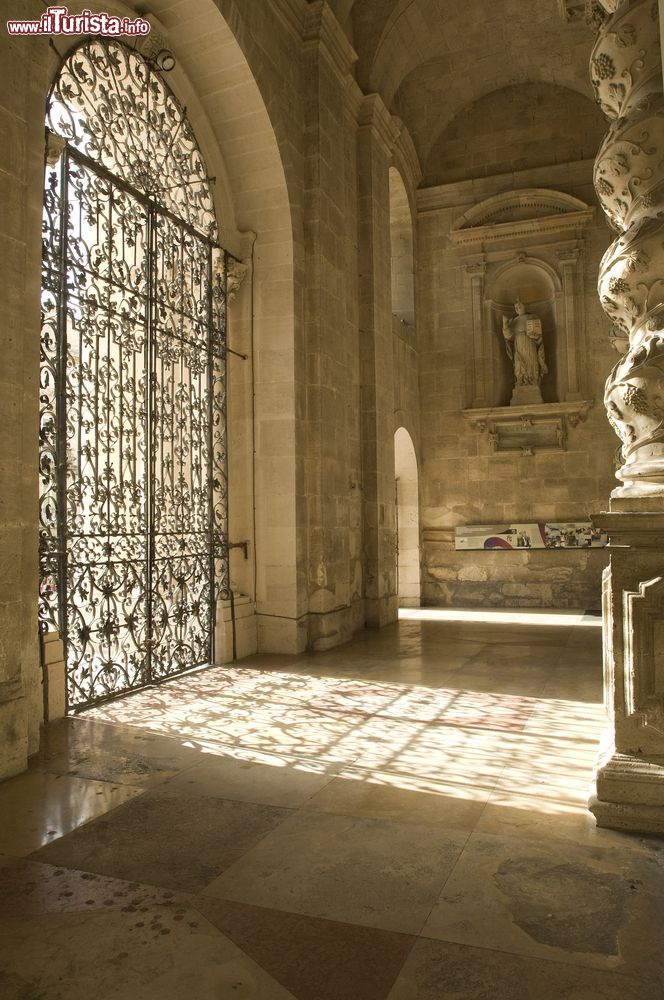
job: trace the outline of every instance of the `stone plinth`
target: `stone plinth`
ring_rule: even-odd
[[[514,386],[511,397],[511,405],[516,406],[533,405],[542,404],[543,402],[540,386],[538,384],[528,385],[517,385]]]
[[[597,767],[595,787],[590,806],[600,826],[664,835],[664,499],[656,498],[612,498],[610,511],[596,516],[593,522],[610,537],[610,564],[604,572],[603,589],[605,700],[613,724]]]

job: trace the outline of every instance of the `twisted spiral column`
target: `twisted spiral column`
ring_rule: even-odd
[[[591,58],[591,78],[598,102],[612,124],[596,159],[594,179],[597,194],[611,226],[620,234],[609,247],[600,265],[599,293],[602,306],[616,328],[617,339],[629,344],[626,353],[615,367],[606,384],[605,399],[609,420],[621,439],[623,464],[616,474],[623,484],[614,491],[612,497],[632,497],[664,494],[664,108],[658,0],[625,0],[600,28]]]

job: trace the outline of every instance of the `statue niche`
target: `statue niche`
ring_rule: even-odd
[[[556,283],[556,275],[545,262],[521,256],[495,269],[487,284],[486,306],[488,323],[492,332],[491,364],[493,389],[491,401],[492,406],[525,406],[556,402],[560,399],[558,382],[557,301],[560,290]]]
[[[541,318],[527,311],[523,302],[518,297],[514,307],[516,315],[511,320],[503,314],[502,321],[502,332],[508,357],[512,365],[514,374],[514,386],[511,398],[511,405],[521,405],[543,402],[540,384],[544,376],[549,374],[545,356]]]

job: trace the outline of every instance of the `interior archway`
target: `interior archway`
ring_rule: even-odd
[[[397,593],[400,607],[418,607],[420,603],[420,561],[418,473],[416,453],[411,436],[404,427],[399,427],[395,434],[395,494],[397,529]]]

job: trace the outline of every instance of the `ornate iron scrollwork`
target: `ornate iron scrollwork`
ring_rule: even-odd
[[[215,242],[216,226],[206,170],[183,108],[155,71],[138,55],[115,41],[92,40],[77,48],[63,65],[48,101],[47,127],[67,142],[60,156],[51,156],[47,165],[43,225],[40,463],[41,485],[41,628],[56,628],[65,640],[69,708],[77,708],[212,661],[215,600],[228,594],[228,558],[214,540],[227,537],[226,406],[226,257]]]

